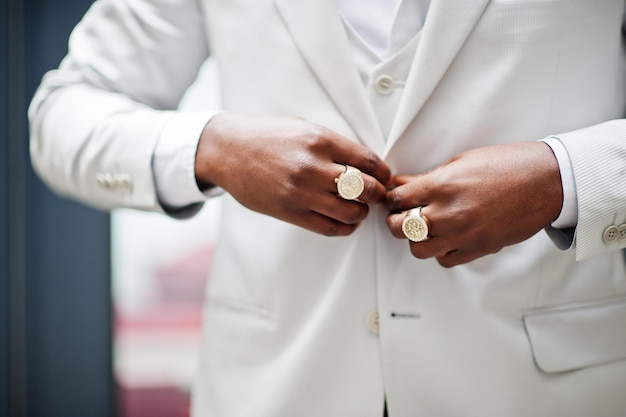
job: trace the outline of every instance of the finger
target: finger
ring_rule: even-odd
[[[420,259],[425,259],[438,256],[450,251],[450,243],[445,239],[431,236],[427,239],[420,242],[413,242],[409,241],[410,250],[413,256]],[[405,212],[401,213],[396,213],[388,215],[387,220],[388,226],[393,236],[400,239],[407,239],[402,230],[402,222],[405,216]]]
[[[493,246],[485,244],[479,245],[472,245],[471,248],[467,246],[454,250],[449,251],[437,256],[437,262],[444,267],[450,268],[459,265],[468,263],[485,256],[499,252],[503,247],[499,245]]]
[[[454,249],[455,241],[447,238],[438,236],[433,229],[432,224],[429,219],[429,238],[420,242],[413,242],[409,241],[410,249],[413,256],[417,258],[423,259],[440,256]],[[387,224],[393,236],[400,239],[407,239],[402,229],[402,224],[407,212],[392,213],[387,216]],[[427,206],[422,211],[427,212]],[[426,212],[422,215],[427,218]]]
[[[331,219],[347,224],[357,224],[365,219],[369,211],[369,207],[367,204],[354,200],[345,200],[340,197],[328,194],[330,198],[325,198],[317,203],[313,209],[316,212]]]
[[[375,153],[363,147],[363,154],[359,153],[355,154],[349,154],[345,160],[347,164],[358,168],[364,173],[369,175],[374,178],[385,188],[391,181],[391,171],[387,164],[382,161]]]
[[[339,164],[354,166],[363,172],[373,177],[384,186],[390,183],[391,177],[391,171],[387,164],[373,151],[333,131],[327,130],[327,134],[330,140],[329,148],[334,161]]]
[[[399,239],[407,239],[402,230],[402,224],[403,220],[407,213],[403,212],[401,213],[392,213],[387,216],[387,223],[388,227],[391,232],[392,236]]]
[[[400,186],[410,182],[418,178],[421,174],[414,174],[410,175],[406,174],[400,174],[395,176],[394,177],[394,182],[395,186]]]
[[[436,211],[433,211],[432,206],[425,205],[421,206],[416,206],[401,212],[392,212],[387,215],[387,222],[388,226],[394,237],[401,238],[406,238],[402,230],[402,224],[410,209],[421,207],[421,215],[426,221],[428,225],[428,237],[442,237],[446,239],[450,237],[450,231],[445,226],[445,217],[440,216]]]
[[[445,239],[437,238],[429,238],[420,242],[413,242],[409,241],[409,245],[411,253],[415,258],[422,259],[426,259],[434,257],[439,257],[449,252],[454,250]]]
[[[361,172],[361,177],[363,181],[363,190],[356,200],[370,204],[382,203],[385,200],[387,191],[385,186],[382,184],[375,178],[365,173]],[[327,188],[331,191],[330,187],[332,183],[332,191],[337,195],[337,182],[342,173],[347,169],[345,165],[334,164],[337,169],[333,168],[333,172],[339,172],[332,180],[326,183],[330,186]]]
[[[464,252],[460,250],[451,250],[441,255],[436,257],[437,260],[440,265],[446,268],[451,268],[459,265],[468,263],[484,255],[473,252],[475,253],[470,253]]]
[[[446,268],[450,268],[470,261],[471,259],[466,260],[462,260],[462,258],[457,250],[453,250],[437,257],[437,260],[440,265]]]
[[[375,178],[369,175],[364,173],[362,176],[364,181],[364,189],[360,196],[359,196],[358,200],[371,204],[376,204],[384,202],[386,197],[387,191],[386,187]]]
[[[385,192],[381,190],[382,186],[373,178],[364,174],[360,174],[363,180],[364,188],[358,199],[352,200],[345,199],[338,194],[338,188],[337,181],[346,168],[337,164],[333,164],[335,172],[340,171],[332,180],[326,179],[326,192],[318,195],[311,203],[311,210],[329,218],[348,224],[355,224],[361,222],[367,215],[369,211],[368,202],[373,202],[376,198],[384,200]]]
[[[418,176],[413,176],[411,180],[387,192],[384,205],[390,211],[404,211],[415,207],[427,205],[429,201],[428,198],[428,189],[425,182]]]
[[[309,211],[301,216],[299,220],[292,222],[295,224],[322,235],[329,236],[346,236],[352,233],[360,223],[351,224],[345,223],[313,211]]]

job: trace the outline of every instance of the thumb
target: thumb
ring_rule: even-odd
[[[423,175],[420,174],[416,175],[399,175],[394,177],[395,187],[386,193],[385,208],[391,211],[402,211],[406,210],[427,204],[427,194],[428,190],[426,186],[426,182]]]

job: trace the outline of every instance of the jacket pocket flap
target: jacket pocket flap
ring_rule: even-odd
[[[626,297],[595,302],[528,310],[523,313],[523,323],[529,339],[534,360],[540,370],[547,373],[555,373],[579,369],[626,359]]]

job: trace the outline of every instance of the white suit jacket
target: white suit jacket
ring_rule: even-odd
[[[626,78],[622,26],[625,0],[432,0],[401,105],[389,136],[383,137],[352,60],[346,34],[331,0],[104,0],[96,3],[72,36],[69,54],[59,69],[47,75],[31,106],[33,165],[53,189],[103,209],[123,206],[160,211],[151,171],[151,157],[156,142],[162,138],[198,136],[210,114],[183,114],[173,110],[210,50],[219,64],[225,110],[295,115],[329,127],[373,149],[387,161],[395,173],[414,173],[430,169],[466,148],[558,136],[569,153],[577,187],[579,216],[576,230],[563,232],[562,252],[543,231],[527,241],[460,267],[445,270],[432,260],[414,260],[405,242],[390,236],[382,207],[376,207],[351,237],[326,238],[250,211],[225,195],[223,225],[207,293],[202,358],[193,403],[194,416],[382,416],[385,397],[391,417],[511,417],[542,416],[617,417],[626,415],[626,274],[621,249],[626,240],[604,241],[606,226],[626,223]]]

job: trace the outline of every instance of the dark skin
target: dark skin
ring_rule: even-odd
[[[328,129],[297,118],[227,113],[220,113],[208,123],[202,135],[196,156],[195,171],[198,184],[201,188],[220,186],[246,207],[329,237],[350,235],[368,214],[370,204],[384,204],[390,212],[387,221],[391,233],[397,238],[406,239],[400,227],[406,211],[418,206],[424,206],[422,212],[430,222],[429,240],[409,243],[412,255],[421,259],[434,257],[444,268],[463,264],[529,238],[556,219],[560,213],[563,199],[559,168],[551,149],[542,142],[526,142],[473,149],[459,154],[446,163],[430,171],[414,175],[397,175],[392,179],[389,167],[372,151]],[[362,170],[365,188],[358,201],[347,201],[338,196],[334,180],[345,168],[347,164]]]
[[[258,212],[266,214],[323,235],[340,236],[351,234],[369,212],[369,204],[381,204],[386,196],[386,185],[390,180],[390,168],[372,151],[326,128],[312,124],[299,118],[221,113],[213,118],[205,127],[197,150],[195,168],[196,179],[200,187],[220,186],[246,207]],[[365,188],[358,201],[347,201],[338,196],[335,180],[345,169],[345,165],[350,165],[362,170]]]
[[[443,267],[453,267],[499,251],[504,247],[524,241],[532,236],[555,220],[561,212],[563,198],[560,174],[558,164],[549,146],[541,142],[524,142],[473,149],[457,155],[448,162],[428,172],[416,175],[400,175],[395,177],[396,187],[388,193],[385,205],[392,212],[387,219],[388,227],[396,238],[405,238],[401,229],[404,211],[417,206],[423,206],[422,213],[430,222],[429,239],[421,242],[409,242],[412,255],[421,259],[435,257]]]

